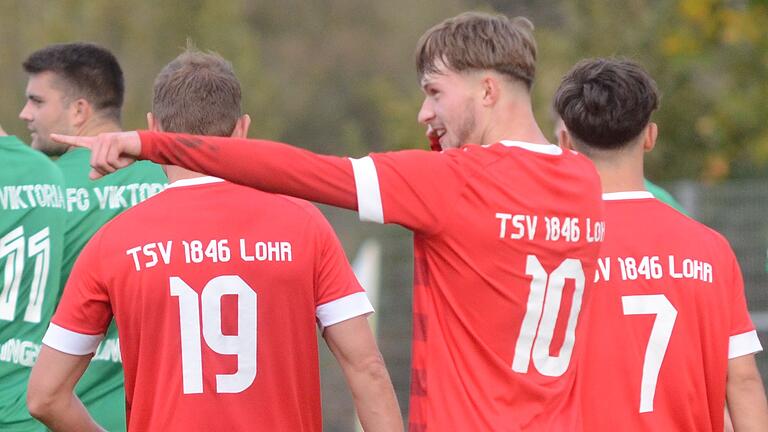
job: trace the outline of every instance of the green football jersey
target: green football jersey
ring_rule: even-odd
[[[61,264],[66,213],[61,172],[45,155],[29,147],[13,136],[0,136],[0,251],[0,431],[29,431],[46,430],[43,426],[31,417],[26,406],[26,390],[30,371],[39,353],[41,341],[59,299]]]
[[[90,151],[86,149],[72,149],[61,156],[56,162],[64,176],[64,200],[68,214],[64,239],[64,249],[62,271],[62,285],[64,285],[81,250],[99,228],[121,212],[162,191],[167,183],[167,178],[159,165],[146,161],[137,162],[126,168],[94,181],[88,178],[90,170]],[[123,371],[120,356],[117,331],[113,321],[104,339],[99,346],[91,363],[76,388],[76,392],[96,421],[110,431],[125,431],[125,403]]]

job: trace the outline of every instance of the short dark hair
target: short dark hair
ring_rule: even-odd
[[[639,135],[649,122],[652,112],[658,108],[660,96],[655,82],[640,64],[627,59],[609,59],[600,58],[583,60],[576,64],[563,78],[554,98],[554,109],[559,114],[571,136],[585,145],[602,150],[613,150],[621,148]]]
[[[31,54],[23,63],[24,70],[29,74],[38,74],[44,72],[54,72],[64,86],[63,91],[70,99],[84,98],[93,106],[94,110],[107,117],[119,122],[124,98],[124,79],[122,70],[115,56],[108,50],[95,44],[78,42],[50,45]]]
[[[189,47],[187,50],[163,68],[155,80],[152,110],[154,116],[164,131],[213,136],[227,136],[231,135],[242,112],[241,107],[241,87],[230,63],[217,54],[201,52]]]
[[[476,12],[467,12],[445,20],[425,32],[418,42],[416,52],[416,65],[419,78],[428,73],[437,72],[437,62],[442,61],[449,69],[459,72],[474,70],[492,70],[522,82],[530,89],[535,77],[535,65],[537,50],[533,33],[534,25],[525,17],[510,18],[504,15],[498,15]]]

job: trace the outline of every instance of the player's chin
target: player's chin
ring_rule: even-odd
[[[439,141],[443,150],[458,148],[460,145],[457,140],[456,140],[444,135]]]
[[[37,134],[33,132],[31,135],[30,146],[34,149],[39,151],[43,151],[44,150],[43,145]]]

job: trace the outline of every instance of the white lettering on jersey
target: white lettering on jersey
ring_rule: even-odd
[[[90,203],[89,196],[87,189],[83,188],[67,188],[66,192],[67,212],[72,212],[75,205],[79,211],[86,211],[90,207]]]
[[[597,263],[598,264],[595,276],[594,282],[598,282],[601,278],[605,281],[609,281],[610,277],[610,257],[606,257],[602,258],[598,258]]]
[[[578,242],[583,239],[589,243],[600,242],[604,241],[605,227],[604,221],[593,221],[589,218],[569,217],[543,216],[544,222],[544,232],[537,231],[539,216],[533,215],[516,214],[501,212],[496,212],[495,217],[498,221],[500,239],[519,240],[523,239],[528,241],[539,240],[554,242]],[[582,227],[586,227],[585,232]]]
[[[17,339],[9,339],[0,346],[0,362],[4,362],[16,364],[29,367],[33,367],[42,345],[29,341]]]
[[[595,282],[601,281],[609,281],[613,271],[617,271],[615,275],[625,281],[646,280],[657,280],[666,278],[679,279],[690,279],[709,283],[713,283],[713,266],[709,263],[696,259],[687,257],[682,259],[670,254],[666,261],[657,256],[623,257],[602,257],[598,259],[595,277]],[[612,260],[618,264],[617,270],[612,269],[611,264]]]
[[[496,218],[500,220],[500,231],[499,238],[505,238],[507,234],[507,221],[511,221],[512,229],[509,235],[509,239],[517,240],[525,237],[529,240],[533,240],[536,232],[536,228],[538,221],[538,216],[524,215],[520,214],[496,213]]]
[[[3,210],[19,210],[38,207],[60,208],[64,208],[64,195],[60,186],[51,184],[30,184],[26,185],[11,185],[0,187],[0,205]]]
[[[600,242],[604,241],[605,231],[605,221],[591,221],[590,218],[586,218],[586,241],[590,243],[595,242]]]
[[[682,262],[671,254],[669,257],[669,268],[670,276],[677,279],[683,278],[700,280],[700,281],[712,283],[712,276],[713,272],[711,264],[701,261],[695,259],[687,258],[682,259]],[[676,259],[679,264],[675,265]]]
[[[253,255],[248,255],[248,250],[245,246],[245,242],[241,238],[241,259],[244,261],[253,261],[254,259],[258,261],[275,261],[279,262],[284,261],[292,262],[292,247],[290,242],[255,242],[252,248],[253,252]]]
[[[249,242],[245,239],[238,239],[239,255],[233,255],[227,239],[214,239],[207,241],[193,240],[189,241],[181,240],[182,252],[173,252],[173,241],[153,242],[127,249],[125,255],[130,256],[135,270],[139,271],[157,266],[161,264],[169,265],[175,253],[179,254],[186,264],[229,262],[233,258],[238,258],[244,262],[264,261],[273,262],[293,262],[293,251],[291,242],[285,241],[263,241]]]
[[[108,209],[112,210],[129,208],[164,190],[165,185],[158,183],[132,183],[125,185],[108,185],[101,187],[94,187],[92,190],[96,197],[98,203],[99,209],[103,210]],[[78,211],[84,212],[91,208],[89,189],[85,188],[66,188],[66,195],[67,211],[72,212],[76,207]]]
[[[127,250],[125,255],[131,255],[133,260],[136,271],[156,266],[160,261],[158,258],[158,253],[154,250],[158,250],[163,263],[167,265],[170,264],[171,257],[171,253],[173,242],[169,240],[168,242],[149,243],[142,246],[138,246]]]

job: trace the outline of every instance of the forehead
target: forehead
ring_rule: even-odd
[[[50,96],[57,95],[63,95],[63,91],[61,79],[53,72],[49,71],[45,71],[35,74],[29,75],[26,89],[26,93],[29,95],[33,94],[36,95],[46,95]]]
[[[442,60],[436,60],[434,64],[434,71],[424,73],[420,79],[420,83],[422,87],[432,84],[431,85],[452,82],[461,78],[461,74],[448,67]]]

